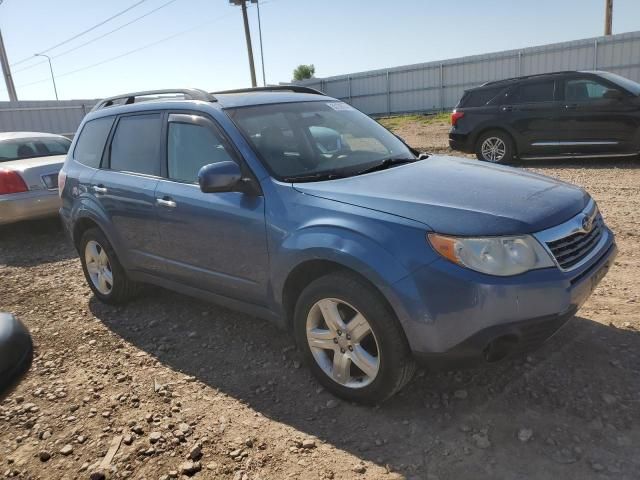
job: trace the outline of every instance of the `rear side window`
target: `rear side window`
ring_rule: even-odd
[[[233,160],[225,148],[221,136],[212,129],[198,125],[174,122],[170,122],[168,133],[168,175],[170,179],[185,182],[193,183],[197,182],[197,176],[199,171],[204,165]]]
[[[105,144],[112,125],[114,121],[114,117],[104,117],[87,122],[80,133],[76,143],[73,156],[76,161],[93,168],[99,168]]]
[[[546,81],[527,83],[520,85],[517,89],[514,96],[514,103],[533,103],[550,102],[554,100],[555,83],[554,79]]]
[[[122,117],[118,122],[111,146],[110,169],[156,176],[161,176],[161,162],[160,155],[162,122],[160,113],[139,115]]]
[[[483,106],[490,102],[494,98],[503,90],[503,87],[499,87],[495,88],[489,88],[477,90],[470,91],[466,92],[460,102],[459,107],[478,107]]]

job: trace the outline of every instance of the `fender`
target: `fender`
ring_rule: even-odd
[[[283,303],[284,286],[287,278],[296,267],[307,261],[316,260],[325,260],[341,265],[358,273],[368,279],[382,292],[388,291],[388,286],[407,276],[410,272],[395,256],[381,245],[370,238],[352,229],[327,225],[314,225],[299,230],[285,239],[277,250],[273,251],[272,270],[272,285],[275,305],[278,309],[282,309]]]

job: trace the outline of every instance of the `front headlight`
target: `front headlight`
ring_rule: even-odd
[[[433,248],[443,257],[457,264],[485,274],[500,276],[508,276],[520,274],[530,270],[551,267],[555,266],[552,258],[536,239],[529,235],[501,237],[483,237],[477,238],[455,237],[429,233],[428,239]]]

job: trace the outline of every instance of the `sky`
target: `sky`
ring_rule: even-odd
[[[131,91],[165,88],[193,87],[214,90],[251,86],[241,10],[223,0],[4,0],[0,4],[0,25],[19,100],[55,99],[47,60],[32,56],[41,51],[51,56],[60,99],[93,99]],[[315,65],[317,78],[343,74],[598,36],[603,34],[605,0],[261,0],[261,19],[267,84],[291,81],[293,68],[302,63]],[[640,30],[640,0],[614,0],[613,34]],[[251,4],[248,9],[258,81],[262,83],[256,6]],[[123,10],[133,6],[127,12],[71,41],[66,41]],[[9,99],[3,81],[0,87],[0,101]]]

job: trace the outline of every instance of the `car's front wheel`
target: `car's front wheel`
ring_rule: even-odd
[[[514,157],[514,149],[512,140],[508,134],[499,130],[495,130],[484,133],[480,136],[476,143],[476,155],[479,160],[495,163],[504,164],[512,162]]]
[[[111,245],[102,231],[96,228],[91,228],[83,233],[80,243],[80,256],[83,269],[87,282],[97,298],[105,303],[116,304],[124,303],[138,293],[139,285],[128,278]]]
[[[412,377],[415,366],[406,338],[394,314],[373,288],[354,274],[340,272],[327,275],[314,281],[303,291],[297,303],[294,318],[294,327],[297,343],[312,371],[322,385],[332,393],[347,400],[373,404],[382,402],[401,389]]]

